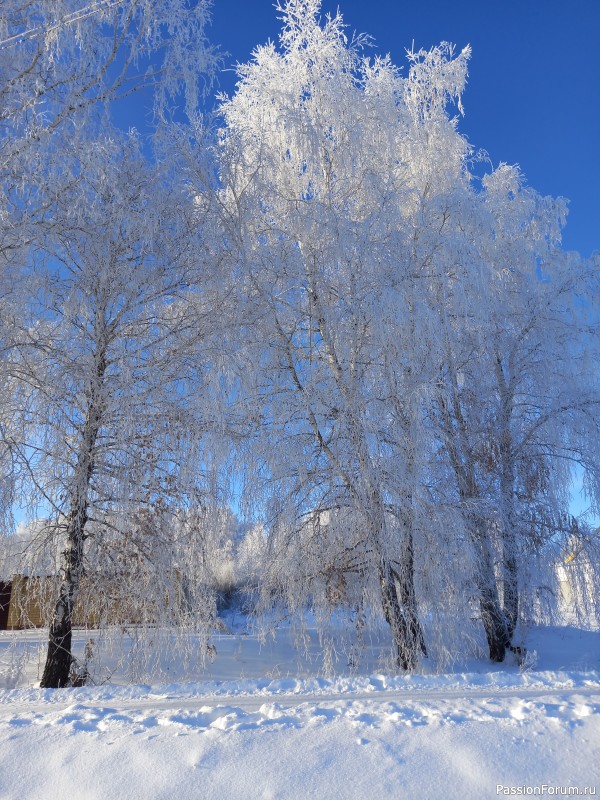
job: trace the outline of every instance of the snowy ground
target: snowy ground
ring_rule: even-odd
[[[109,685],[55,691],[32,688],[32,675],[19,678],[31,686],[0,691],[0,799],[38,800],[68,796],[78,800],[221,798],[332,798],[377,800],[387,798],[483,798],[500,796],[512,786],[524,793],[536,786],[555,796],[560,786],[600,791],[600,633],[568,628],[533,630],[528,644],[538,652],[537,664],[524,673],[514,666],[491,670],[486,662],[468,663],[469,670],[443,675],[421,674],[410,678],[378,674],[307,678],[306,666],[292,674],[293,657],[284,632],[271,645],[260,648],[253,637],[220,637],[217,658],[201,681],[157,685]],[[11,643],[7,634],[0,641],[0,664]],[[22,634],[22,646],[34,644],[32,634]]]

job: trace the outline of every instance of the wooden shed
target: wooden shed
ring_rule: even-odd
[[[36,524],[20,528],[16,534],[0,539],[0,631],[49,626],[60,586],[61,558],[64,542],[56,533],[56,527],[41,521]],[[123,558],[120,569],[103,572],[86,573],[82,579],[73,611],[73,626],[78,627],[95,628],[106,625],[130,625],[153,624],[166,616],[174,620],[180,613],[187,613],[186,599],[180,570],[174,566],[166,587],[158,585],[155,593],[144,591],[149,586],[139,580],[144,571],[135,571],[132,558]]]

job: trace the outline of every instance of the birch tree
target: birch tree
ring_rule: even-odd
[[[83,174],[71,192],[59,197],[54,214],[55,229],[38,250],[30,273],[27,335],[14,366],[19,382],[27,439],[13,443],[29,473],[29,504],[50,509],[49,533],[65,542],[59,590],[50,630],[49,651],[41,685],[66,686],[69,680],[73,607],[82,583],[89,552],[118,551],[135,516],[146,508],[158,513],[202,498],[202,477],[209,460],[198,450],[206,421],[197,417],[207,380],[193,354],[208,332],[199,325],[203,301],[192,298],[192,288],[200,285],[202,274],[186,200],[177,188],[166,186],[160,169],[152,168],[142,159],[135,137],[125,141],[108,140],[92,143],[80,155]]]
[[[584,307],[594,298],[590,281],[594,268],[560,249],[560,232],[564,219],[564,205],[523,186],[519,170],[502,165],[484,178],[482,191],[458,198],[456,193],[439,197],[435,206],[430,206],[431,228],[439,238],[434,259],[436,279],[432,284],[431,304],[438,312],[441,344],[438,387],[433,408],[446,462],[450,467],[463,518],[479,562],[476,573],[482,616],[492,660],[502,661],[514,635],[519,615],[519,596],[527,570],[528,557],[551,538],[569,533],[569,489],[575,464],[584,468],[591,485],[595,485],[598,466],[595,459],[596,417],[598,386],[581,367],[598,346],[597,331],[589,322],[598,313]]]
[[[497,439],[490,454],[489,466],[494,465],[502,543],[503,595],[509,638],[513,636],[519,612],[519,585],[526,573],[528,555],[553,538],[566,538],[577,525],[569,513],[569,489],[576,468],[585,473],[592,505],[596,504],[599,464],[597,457],[599,387],[588,365],[598,354],[597,306],[593,286],[597,278],[593,260],[586,265],[577,254],[560,251],[560,230],[565,218],[563,202],[544,198],[523,186],[519,170],[502,167],[486,181],[486,205],[495,211],[495,240],[503,245],[487,256],[502,284],[501,318],[495,312],[489,316],[490,360],[493,367],[495,403],[493,407]]]
[[[257,49],[254,62],[241,68],[237,93],[221,107],[227,126],[224,133],[223,201],[233,242],[243,262],[246,293],[255,301],[263,335],[256,358],[261,364],[259,399],[275,450],[284,454],[284,461],[269,461],[270,476],[287,499],[281,502],[301,526],[307,515],[351,509],[358,535],[346,543],[359,549],[358,571],[377,576],[379,604],[391,629],[400,667],[413,669],[425,645],[414,594],[410,511],[418,470],[413,442],[406,442],[406,432],[420,412],[405,401],[410,372],[385,368],[385,337],[403,335],[395,319],[393,333],[377,318],[382,308],[401,308],[409,314],[402,275],[407,263],[396,264],[393,250],[402,240],[402,168],[393,149],[405,124],[395,93],[396,70],[385,60],[368,67],[359,58],[360,40],[348,46],[339,15],[319,26],[317,2],[290,2],[283,7],[282,53],[272,45]],[[396,407],[396,436],[383,441],[382,430]],[[396,473],[388,472],[390,444],[394,450]],[[403,524],[390,523],[393,512]]]

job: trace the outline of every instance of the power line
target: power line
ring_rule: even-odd
[[[111,8],[124,2],[124,0],[96,0],[98,1],[88,6],[66,15],[63,19],[56,23],[47,27],[40,26],[14,35],[0,42],[0,49],[5,49],[15,45],[20,42],[38,37],[66,27],[71,24],[84,20],[100,12]]]

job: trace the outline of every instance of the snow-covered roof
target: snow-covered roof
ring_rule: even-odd
[[[39,576],[56,575],[60,567],[62,544],[62,538],[56,535],[56,530],[55,526],[50,527],[47,520],[37,520],[27,525],[20,524],[14,534],[0,537],[0,581],[6,582],[11,580],[14,575]]]

